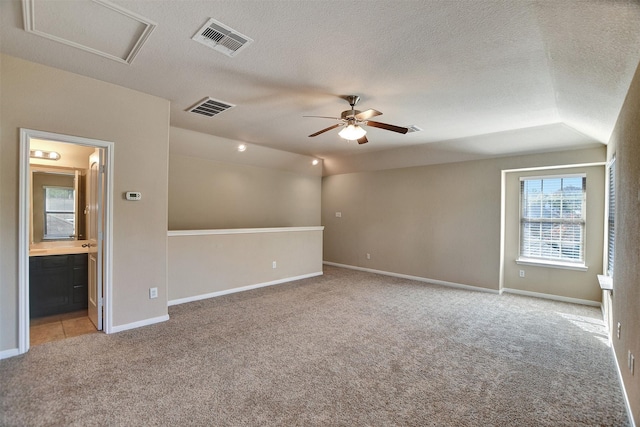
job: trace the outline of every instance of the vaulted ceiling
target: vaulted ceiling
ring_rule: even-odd
[[[207,1],[137,0],[70,0],[1,0],[0,49],[4,53],[166,98],[171,101],[171,126],[326,159],[429,144],[455,158],[455,151],[502,155],[586,146],[607,143],[640,57],[640,1],[561,0],[360,0],[211,0]],[[336,129],[313,138],[307,136],[336,122],[330,119],[308,118],[304,115],[337,116],[349,107],[341,95],[360,95],[359,110],[374,108],[384,113],[375,120],[402,126],[415,125],[424,130],[404,135],[368,127],[369,143],[362,145],[340,139]],[[254,40],[230,58],[191,39],[210,17]],[[148,36],[131,62],[114,60],[25,30],[24,8],[42,32],[62,31],[64,36],[95,44],[103,51],[120,53],[117,42],[130,49],[135,42],[122,35]],[[236,106],[211,118],[185,111],[207,96]],[[114,15],[113,5],[124,9],[135,22]],[[156,26],[148,35],[137,18]]]

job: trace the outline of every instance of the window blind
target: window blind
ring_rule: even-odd
[[[569,175],[563,176],[538,178],[521,178],[521,214],[520,257],[567,262],[584,263],[584,249],[586,190],[586,175]]]
[[[615,166],[615,157],[611,162],[608,169],[608,210],[607,233],[607,273],[609,276],[613,276],[614,266],[615,242]]]

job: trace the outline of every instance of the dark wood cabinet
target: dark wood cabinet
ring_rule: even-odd
[[[53,315],[87,308],[88,276],[88,254],[70,254],[68,255],[57,255],[30,257],[29,297],[30,305],[30,318]]]

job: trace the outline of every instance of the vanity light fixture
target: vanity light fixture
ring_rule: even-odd
[[[240,144],[237,149],[238,149],[239,152],[243,152],[246,151],[247,147],[245,144]]]
[[[46,160],[52,160],[56,161],[60,159],[61,155],[57,152],[53,151],[35,150],[30,150],[30,157],[32,158]]]
[[[319,160],[318,159],[314,159],[312,162],[312,166],[313,164],[314,166],[319,164]]]

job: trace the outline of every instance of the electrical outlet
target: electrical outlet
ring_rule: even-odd
[[[621,331],[621,323],[619,322],[617,322],[617,332],[616,334],[618,339],[620,339]]]
[[[371,259],[371,257],[370,253],[367,253],[366,255],[366,259],[369,260]]]
[[[158,296],[158,288],[156,287],[149,289],[149,298],[152,299],[157,298]]]
[[[520,278],[524,278],[525,276],[525,271],[523,270],[519,270],[519,276]]]
[[[335,212],[335,216],[338,218],[341,218],[342,215],[341,212]]]
[[[272,268],[275,269],[277,268],[277,264],[276,261],[273,261],[272,264]]]

